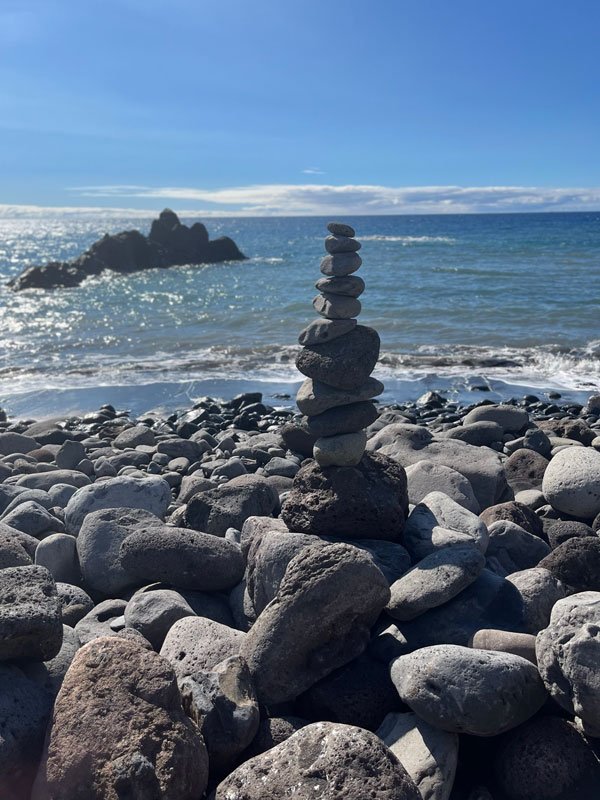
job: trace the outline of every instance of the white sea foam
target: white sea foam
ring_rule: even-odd
[[[393,235],[366,235],[360,237],[360,242],[369,241],[374,241],[399,243],[405,246],[424,244],[454,244],[458,241],[453,237],[441,236],[411,236],[407,235],[403,236]]]

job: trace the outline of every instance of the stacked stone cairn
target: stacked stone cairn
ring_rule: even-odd
[[[299,409],[308,416],[308,431],[317,437],[314,447],[314,458],[321,467],[336,466],[345,467],[358,465],[364,453],[367,439],[364,429],[376,420],[377,412],[371,399],[383,392],[383,384],[370,376],[379,356],[380,338],[373,328],[356,324],[361,310],[360,296],[366,287],[363,279],[355,275],[363,262],[357,251],[362,247],[352,226],[332,221],[327,227],[330,233],[325,240],[326,255],[321,262],[322,277],[315,285],[320,292],[313,300],[313,306],[321,318],[314,320],[300,334],[299,341],[303,348],[297,359],[297,367],[307,378],[298,392],[297,401]]]

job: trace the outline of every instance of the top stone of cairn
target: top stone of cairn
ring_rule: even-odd
[[[336,236],[353,237],[355,236],[355,230],[351,226],[344,223],[338,222],[330,222],[327,226],[327,230],[332,234]]]

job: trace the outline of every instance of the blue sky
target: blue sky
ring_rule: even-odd
[[[0,0],[0,213],[17,213],[19,205],[194,209],[206,213],[364,213],[600,209],[600,4],[594,0],[345,0],[77,0]]]

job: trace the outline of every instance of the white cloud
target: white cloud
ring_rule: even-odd
[[[289,215],[342,215],[468,213],[543,211],[600,211],[600,188],[555,188],[504,186],[472,187],[450,186],[396,187],[372,185],[258,184],[246,186],[215,189],[188,187],[152,187],[136,185],[91,186],[71,188],[70,192],[82,198],[108,201],[120,206],[124,205],[122,201],[143,200],[145,205],[151,203],[154,210],[163,205],[173,205],[178,212],[208,216],[244,215],[266,216]],[[56,213],[95,213],[149,216],[153,210],[117,208],[95,208],[88,205],[84,208],[73,207],[56,209]],[[35,206],[0,206],[0,217],[34,214]],[[188,204],[186,212],[181,206],[184,202]]]
[[[308,167],[306,168],[301,171],[305,174],[309,174],[320,175],[325,174],[325,172],[319,168],[317,167]]]

